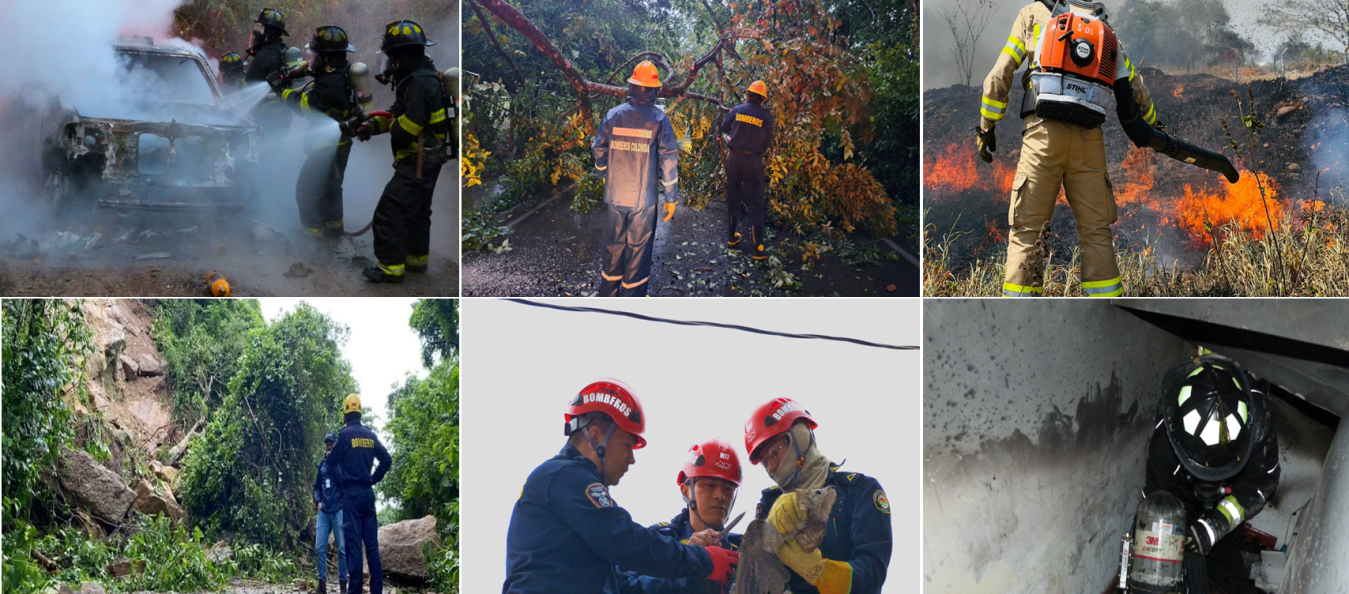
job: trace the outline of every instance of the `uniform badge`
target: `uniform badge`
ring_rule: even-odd
[[[601,508],[613,507],[613,504],[605,487],[598,483],[593,483],[586,487],[586,494],[589,499],[596,507]]]
[[[876,490],[873,496],[873,501],[876,506],[883,514],[890,514],[890,505],[886,496],[882,490]]]

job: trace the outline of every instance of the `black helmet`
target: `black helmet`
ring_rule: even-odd
[[[1263,434],[1268,421],[1263,400],[1256,403],[1250,378],[1236,362],[1221,356],[1207,355],[1194,360],[1187,360],[1172,367],[1162,379],[1161,416],[1170,442],[1178,459],[1192,476],[1203,481],[1221,481],[1236,475],[1245,467],[1258,434]]]
[[[244,65],[241,55],[236,52],[230,52],[219,58],[219,67],[222,72],[239,72],[243,70]]]
[[[263,8],[254,22],[269,27],[273,27],[281,31],[282,35],[290,35],[285,29],[285,23],[284,18],[280,12],[269,8]]]
[[[340,27],[330,25],[318,27],[311,39],[309,47],[313,52],[355,52],[356,48],[349,41],[347,33]]]
[[[414,46],[434,46],[436,42],[427,39],[424,30],[416,23],[409,20],[400,20],[386,25],[386,31],[382,37],[380,51],[384,52],[401,47]]]

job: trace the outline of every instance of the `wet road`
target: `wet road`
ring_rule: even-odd
[[[658,224],[650,292],[653,296],[916,296],[919,291],[919,269],[905,258],[885,259],[881,265],[850,266],[834,254],[827,253],[803,271],[802,251],[795,241],[784,250],[770,228],[770,251],[781,264],[758,262],[725,247],[725,203],[713,202],[702,212],[680,208],[671,222]],[[511,250],[500,254],[480,252],[463,255],[463,288],[465,296],[584,296],[596,293],[600,266],[600,227],[603,222],[603,204],[584,215],[571,212],[571,195],[561,196],[518,223],[513,234],[507,236]],[[882,244],[883,256],[890,250]]]

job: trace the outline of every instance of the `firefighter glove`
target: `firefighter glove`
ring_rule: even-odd
[[[738,562],[739,552],[718,547],[706,547],[706,550],[710,556],[713,563],[713,571],[704,579],[715,581],[724,585],[731,579],[734,574],[733,566]]]
[[[995,128],[991,127],[985,131],[980,127],[976,127],[978,151],[980,159],[987,163],[991,163],[993,158],[991,153],[996,151],[996,139]]]
[[[672,202],[667,202],[664,206],[665,215],[663,219],[664,222],[669,222],[673,217],[677,207],[676,203]]]
[[[362,141],[367,141],[372,137],[372,132],[369,124],[363,124],[355,130],[354,135]]]
[[[768,520],[780,534],[787,535],[795,533],[807,520],[807,513],[797,504],[795,492],[790,492],[779,496],[773,505],[767,517]]]
[[[1215,543],[1217,536],[1216,527],[1212,526],[1207,519],[1202,518],[1196,521],[1191,522],[1188,528],[1186,540],[1185,544],[1187,549],[1198,553],[1207,556]]]

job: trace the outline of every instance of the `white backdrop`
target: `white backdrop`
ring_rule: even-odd
[[[832,461],[879,479],[892,503],[895,540],[885,592],[911,592],[921,588],[918,555],[921,407],[920,352],[872,348],[843,343],[762,336],[725,329],[674,326],[600,314],[553,311],[497,300],[472,300],[461,303],[461,589],[466,592],[498,592],[505,577],[505,540],[513,505],[530,471],[564,446],[562,415],[570,398],[589,381],[608,376],[627,382],[641,399],[647,416],[646,448],[635,451],[636,462],[611,494],[642,525],[669,520],[684,507],[675,481],[690,445],[717,436],[736,446],[746,476],[731,516],[748,511],[737,532],[749,523],[761,489],[773,485],[762,466],[749,465],[742,428],[755,407],[777,396],[791,397],[804,405],[821,425],[816,432],[820,450]],[[724,299],[603,301],[570,299],[550,302],[627,311],[668,318],[731,323],[784,332],[836,335],[889,344],[918,345],[920,337],[919,299],[728,300]]]

